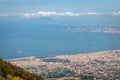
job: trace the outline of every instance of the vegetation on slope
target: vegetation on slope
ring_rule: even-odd
[[[6,61],[2,60],[1,58],[0,60],[0,80],[45,80],[41,77],[39,77],[31,73],[28,73],[30,72],[23,70],[25,69],[19,68],[21,67],[14,66]]]

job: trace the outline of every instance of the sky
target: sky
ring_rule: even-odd
[[[11,16],[15,15],[16,17],[16,15],[28,17],[35,16],[39,16],[37,15],[42,16],[74,16],[91,15],[120,15],[120,0],[0,0],[0,16]],[[45,14],[47,15],[44,15]]]

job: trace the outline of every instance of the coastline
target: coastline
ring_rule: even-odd
[[[120,60],[120,49],[116,50],[113,50],[101,51],[93,53],[86,54],[82,54],[66,55],[56,56],[40,57],[36,57],[34,56],[21,58],[13,59],[12,59],[8,61],[13,64],[21,67],[29,71],[38,75],[41,75],[46,78],[60,78],[70,76],[68,77],[73,77],[77,76],[78,78],[82,73],[82,75],[93,76],[97,78],[99,78],[104,76],[104,78],[109,79],[111,78],[115,79],[119,78]]]

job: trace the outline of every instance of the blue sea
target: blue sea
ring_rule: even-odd
[[[120,35],[118,34],[99,33],[95,32],[71,32],[64,30],[68,27],[62,25],[54,24],[48,24],[24,22],[12,22],[2,23],[1,21],[0,26],[0,57],[5,59],[22,57],[29,56],[48,56],[61,55],[83,53],[95,52],[100,51],[107,50],[120,49]]]

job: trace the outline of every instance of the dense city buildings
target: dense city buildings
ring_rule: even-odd
[[[83,54],[67,55],[54,56],[38,57],[33,56],[29,57],[18,58],[9,60],[9,62],[13,64],[21,67],[29,71],[38,75],[40,75],[46,78],[54,78],[71,77],[80,77],[81,79],[84,78],[91,78],[95,80],[119,80],[120,78],[120,50],[109,50],[107,51],[103,51]]]

